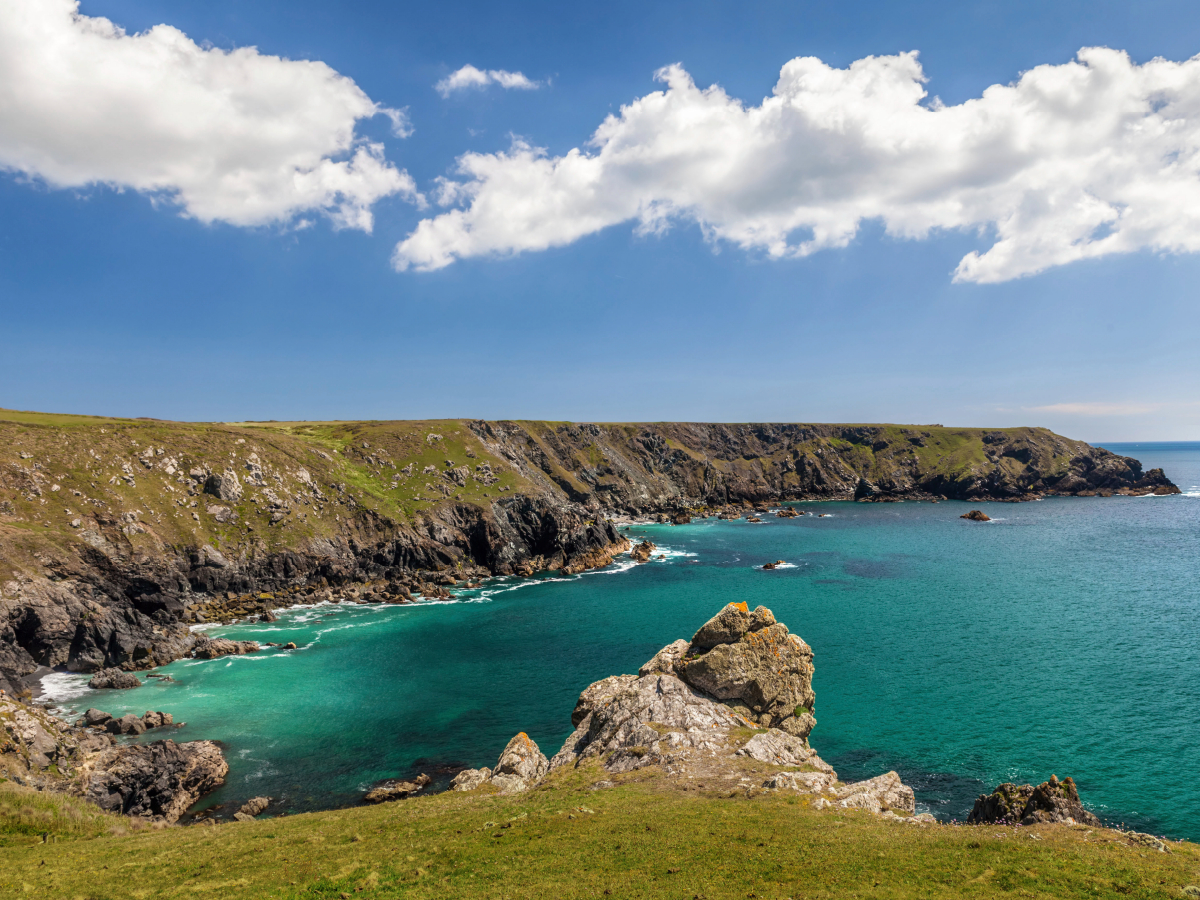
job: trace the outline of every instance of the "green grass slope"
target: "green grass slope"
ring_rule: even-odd
[[[109,900],[120,898],[527,898],[944,898],[1135,898],[1182,897],[1184,889],[1200,880],[1200,846],[1178,842],[1166,853],[1132,843],[1116,831],[1059,825],[1024,828],[908,825],[886,821],[862,811],[812,810],[805,796],[669,789],[653,776],[630,777],[605,790],[587,790],[598,773],[579,771],[558,775],[526,796],[507,797],[452,793],[382,805],[211,827],[197,826],[93,837],[61,832],[48,843],[12,827],[0,802],[0,897]]]

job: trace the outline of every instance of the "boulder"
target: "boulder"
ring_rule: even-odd
[[[157,820],[172,824],[197,800],[223,783],[228,767],[217,744],[208,740],[181,744],[167,740],[112,748],[88,760],[84,767],[82,790],[85,797],[107,811]]]
[[[141,719],[146,728],[149,729],[173,725],[173,714],[157,711],[146,711]]]
[[[103,726],[113,718],[110,714],[94,708],[89,708],[80,721],[82,725],[89,727]]]
[[[772,790],[791,790],[803,793],[818,793],[826,790],[833,786],[836,781],[836,775],[823,772],[793,772],[789,771],[775,774],[764,782],[763,787]]]
[[[980,510],[974,509],[960,516],[961,518],[973,521],[984,522],[991,521],[990,517]]]
[[[236,473],[231,469],[227,468],[222,475],[214,473],[206,478],[203,487],[203,492],[226,502],[237,502],[241,499],[243,490]]]
[[[838,807],[864,809],[877,813],[887,810],[906,812],[910,814],[915,812],[915,797],[911,788],[903,784],[897,773],[893,771],[865,781],[848,784],[837,790],[834,805]]]
[[[1068,777],[1060,781],[1053,774],[1050,779],[1036,787],[1006,783],[999,785],[992,794],[978,796],[968,820],[968,824],[1013,824],[1017,822],[1024,825],[1059,822],[1097,826],[1101,824],[1098,818],[1083,807],[1074,780]]]
[[[476,789],[486,783],[491,778],[492,770],[486,767],[479,769],[466,769],[457,774],[451,783],[451,790],[458,791],[468,791]]]
[[[815,697],[811,684],[813,672],[812,651],[802,639],[789,633],[787,626],[777,622],[769,609],[760,606],[750,613],[745,603],[730,603],[697,632],[685,657],[676,667],[682,679],[693,687],[729,704],[748,718],[766,727],[778,728],[806,740],[816,722],[812,715]]]
[[[266,809],[270,802],[270,798],[266,797],[255,797],[248,801],[239,809],[239,813],[252,817],[258,816]]]
[[[204,640],[197,644],[192,654],[195,659],[212,659],[227,655],[242,655],[258,651],[260,647],[258,643],[253,641],[235,641],[222,638]]]
[[[808,766],[826,774],[835,774],[833,769],[812,750],[803,739],[779,730],[773,729],[756,734],[737,751],[737,755],[776,765],[795,766]]]
[[[692,520],[691,516],[687,513],[681,512],[671,516],[671,524],[676,525],[683,525],[690,524]]]
[[[118,718],[110,719],[105,725],[105,729],[109,734],[136,736],[145,733],[147,726],[139,717],[131,713]]]
[[[631,549],[631,556],[634,561],[638,563],[642,563],[646,562],[650,559],[653,552],[657,548],[655,544],[647,540],[643,540]]]
[[[522,732],[513,737],[502,753],[493,772],[493,781],[500,775],[512,776],[530,785],[542,779],[549,770],[549,762],[536,743]]]
[[[139,687],[142,683],[138,677],[132,673],[115,668],[106,668],[99,671],[89,680],[88,687],[95,689],[129,689]]]

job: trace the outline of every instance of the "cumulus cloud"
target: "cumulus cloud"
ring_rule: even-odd
[[[1112,48],[1084,48],[1071,63],[1035,67],[1010,85],[992,85],[978,97],[952,107],[928,98],[916,53],[864,58],[840,70],[808,56],[786,62],[771,96],[750,107],[715,86],[700,90],[679,64],[656,73],[666,88],[641,97],[605,119],[585,146],[558,157],[519,139],[505,153],[465,153],[437,192],[448,211],[425,220],[394,251],[396,269],[436,270],[464,257],[510,254],[564,245],[609,226],[632,220],[642,232],[659,232],[676,222],[696,222],[707,237],[775,258],[797,257],[849,244],[865,219],[881,220],[890,235],[919,240],[942,228],[977,230],[991,246],[963,257],[953,276],[958,282],[1000,282],[1078,260],[1140,250],[1193,253],[1200,245],[1200,56],[1182,63],[1156,59],[1140,66]]]
[[[491,84],[497,84],[506,89],[534,90],[541,86],[540,82],[532,80],[520,72],[511,72],[504,70],[481,70],[468,63],[435,84],[435,89],[444,99],[455,92],[486,87]]]
[[[375,104],[353,81],[320,62],[288,60],[245,48],[228,51],[200,47],[177,29],[164,24],[131,36],[107,19],[80,15],[77,0],[0,0],[0,167],[39,179],[56,188],[103,184],[142,191],[177,203],[185,214],[205,222],[222,221],[245,227],[285,221],[312,210],[328,215],[337,226],[372,230],[371,206],[380,198],[397,194],[422,203],[411,176],[386,161],[382,145],[355,139],[356,122],[380,114],[390,117],[396,135],[412,131],[405,113]]]

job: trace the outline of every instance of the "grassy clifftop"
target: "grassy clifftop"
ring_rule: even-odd
[[[560,773],[530,794],[512,797],[447,794],[395,803],[212,827],[186,827],[113,836],[111,822],[71,828],[47,825],[51,844],[13,822],[0,785],[0,896],[36,898],[179,898],[186,897],[359,898],[707,898],[910,898],[1015,897],[1178,898],[1200,879],[1200,847],[1172,842],[1167,853],[1133,842],[1119,832],[1062,825],[1028,827],[915,825],[885,820],[861,810],[812,810],[806,797],[773,793],[748,796],[744,790],[711,784],[684,791],[666,789],[653,775],[619,776],[615,787],[588,790],[598,773],[585,769]]]

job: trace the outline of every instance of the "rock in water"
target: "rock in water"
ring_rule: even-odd
[[[1060,782],[1053,774],[1050,779],[1036,787],[1006,783],[999,785],[992,794],[978,796],[968,820],[968,824],[1014,824],[1018,822],[1023,825],[1059,822],[1100,826],[1100,820],[1082,806],[1074,780],[1069,777]]]
[[[88,683],[88,688],[101,689],[130,689],[140,687],[142,683],[138,677],[132,673],[115,668],[105,668],[95,673]]]
[[[655,544],[647,540],[643,540],[631,549],[631,556],[634,561],[638,563],[642,563],[646,562],[650,559],[653,552],[657,548]]]
[[[241,655],[258,651],[260,647],[258,643],[253,641],[235,641],[222,638],[218,638],[199,642],[192,654],[196,659],[212,659],[227,655]]]
[[[143,720],[133,714],[127,714],[119,718],[111,719],[105,723],[106,732],[113,734],[136,736],[145,733],[147,727]]]
[[[89,727],[98,726],[102,726],[113,718],[110,714],[94,708],[89,708],[85,713],[81,721],[82,724]]]
[[[676,667],[679,676],[693,687],[729,704],[734,710],[765,727],[778,728],[805,740],[817,722],[811,713],[816,699],[811,684],[813,672],[812,651],[802,639],[789,633],[787,626],[777,622],[769,609],[761,606],[749,613],[746,603],[728,605],[696,633],[685,657]]]
[[[973,521],[984,522],[991,521],[991,518],[982,511],[976,509],[962,515],[959,517],[961,518]]]
[[[167,740],[114,748],[99,754],[84,763],[83,796],[108,811],[159,820],[172,824],[198,799],[223,783],[228,767],[217,744],[208,740],[180,744]]]
[[[368,803],[379,803],[409,798],[422,790],[433,780],[428,775],[422,774],[411,781],[397,781],[387,782],[364,795],[364,801]]]
[[[238,811],[240,813],[252,818],[260,814],[266,809],[270,802],[270,798],[266,797],[255,797],[245,803]]]

